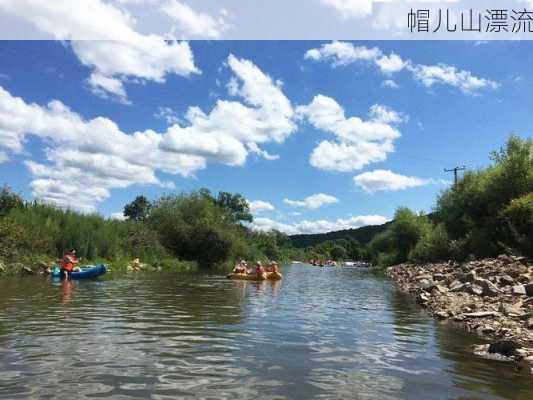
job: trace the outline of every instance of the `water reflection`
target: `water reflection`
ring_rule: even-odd
[[[502,379],[502,371],[487,361],[474,358],[464,352],[464,346],[477,339],[461,331],[437,325],[407,297],[396,291],[390,282],[356,269],[294,267],[284,267],[285,280],[278,282],[231,281],[211,274],[147,274],[115,275],[99,281],[83,282],[54,282],[32,278],[0,281],[0,398],[47,398],[84,399],[97,397],[118,399],[135,398],[213,398],[320,399],[505,398],[520,399],[531,398],[533,391],[531,380],[507,369],[505,378],[515,387],[511,392]]]

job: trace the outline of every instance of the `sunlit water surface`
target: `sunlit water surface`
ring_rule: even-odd
[[[284,281],[260,283],[230,281],[221,276],[197,273],[139,273],[110,275],[98,281],[54,282],[42,277],[0,280],[0,399],[166,399],[187,398],[222,399],[533,399],[533,379],[497,362],[475,358],[466,349],[481,340],[459,329],[435,322],[416,306],[410,298],[400,294],[391,282],[355,268],[325,268],[297,265],[284,267]]]

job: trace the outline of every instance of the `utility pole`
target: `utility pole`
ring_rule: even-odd
[[[452,169],[444,169],[445,172],[453,172],[454,174],[454,182],[455,186],[457,185],[458,181],[458,171],[462,171],[466,169],[466,167],[464,166],[459,166]]]

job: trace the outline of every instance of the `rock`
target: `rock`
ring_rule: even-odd
[[[517,295],[526,295],[526,289],[524,285],[518,285],[512,287],[512,294]]]
[[[24,266],[21,268],[21,272],[24,274],[29,275],[33,275],[34,273],[34,272],[31,268]]]
[[[487,280],[478,278],[474,281],[474,285],[472,286],[478,286],[482,288],[482,296],[487,296],[494,297],[501,293],[501,292],[494,284]]]
[[[500,315],[498,312],[494,311],[479,311],[481,312],[464,313],[463,316],[469,318],[476,318],[491,317],[495,317]]]
[[[471,282],[475,281],[477,278],[475,271],[471,271],[459,277],[459,279],[462,283]]]
[[[497,259],[503,263],[505,265],[509,264],[513,262],[514,262],[514,260],[511,256],[504,254],[500,255],[499,255]]]
[[[454,280],[449,286],[449,290],[452,292],[456,292],[463,291],[466,286],[466,285],[459,281],[460,280]]]
[[[484,291],[483,287],[480,286],[476,284],[472,284],[474,285],[470,285],[468,289],[469,292],[474,295],[481,296],[483,295]]]
[[[0,262],[0,273],[5,272],[5,268],[4,264]]]
[[[505,286],[509,286],[514,285],[515,282],[513,278],[508,275],[504,275],[498,277],[499,282]]]
[[[447,276],[441,273],[435,273],[433,276],[433,280],[438,281],[442,281],[446,280]]]
[[[529,318],[528,318],[525,324],[526,328],[532,330],[533,330],[533,317]]]
[[[488,349],[488,353],[494,354],[495,353],[510,357],[514,355],[516,350],[522,347],[520,344],[515,341],[511,340],[503,340],[490,344]]]
[[[421,305],[425,305],[429,300],[429,296],[425,293],[419,293],[416,298],[416,302]]]

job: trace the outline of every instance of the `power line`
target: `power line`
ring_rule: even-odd
[[[453,172],[454,174],[454,184],[457,185],[458,181],[458,171],[462,171],[466,170],[466,167],[464,166],[457,166],[457,167],[450,169],[444,169],[445,172]]]

